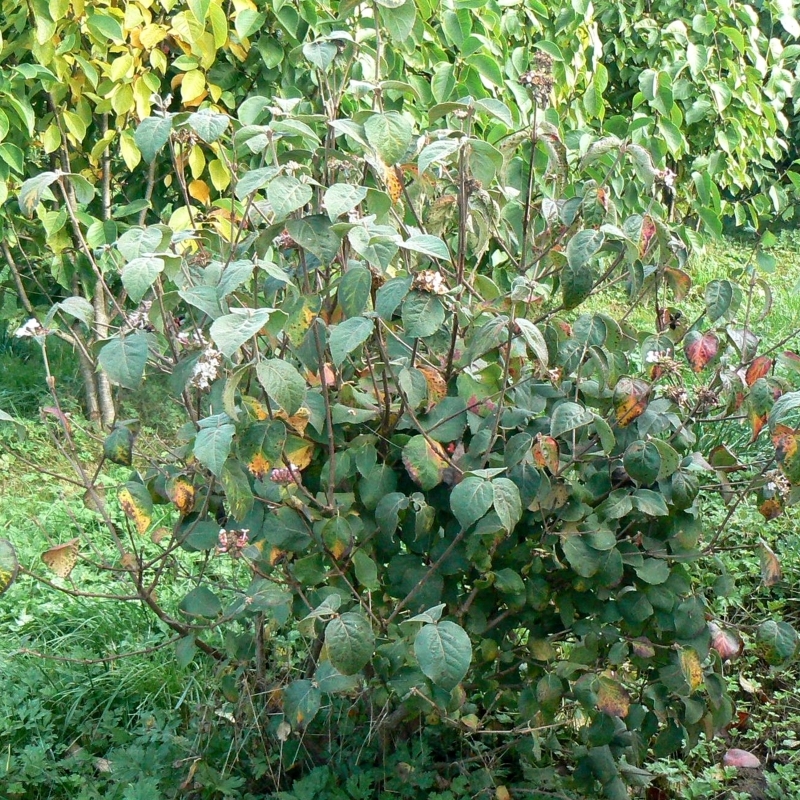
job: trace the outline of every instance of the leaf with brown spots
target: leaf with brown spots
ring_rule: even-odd
[[[78,547],[79,539],[75,538],[67,542],[50,548],[42,553],[41,557],[46,566],[59,577],[64,579],[68,578],[77,562],[78,556]]]
[[[387,192],[393,203],[396,203],[402,197],[403,191],[403,187],[402,174],[399,168],[385,165],[382,165],[383,173],[383,180],[386,186]]]
[[[775,458],[782,472],[793,486],[800,485],[800,452],[798,452],[798,433],[793,429],[778,423],[775,428],[772,438],[773,443],[776,449]]]
[[[118,497],[122,508],[127,517],[132,521],[140,534],[144,534],[148,529],[152,520],[152,500],[146,488],[140,483],[128,482],[118,491]]]
[[[179,512],[184,516],[190,513],[194,508],[196,496],[195,488],[187,477],[179,475],[168,480],[166,484],[166,492],[169,499],[176,507]]]
[[[546,467],[552,473],[557,473],[560,465],[559,458],[559,449],[557,441],[552,437],[538,433],[535,440],[532,450],[532,454],[535,462],[539,467]]]
[[[645,411],[649,402],[651,387],[647,382],[637,379],[623,377],[618,381],[614,391],[613,402],[617,421],[620,427],[626,427]]]
[[[782,580],[782,570],[780,562],[778,558],[774,552],[764,540],[760,539],[759,543],[762,584],[766,587],[773,586]]]
[[[419,370],[424,376],[428,387],[428,399],[426,411],[430,411],[435,405],[447,395],[447,385],[440,371],[431,367],[420,367]]]
[[[657,233],[657,228],[653,218],[649,215],[645,215],[642,223],[640,243],[640,256],[642,257],[648,252]]]
[[[604,676],[600,676],[597,694],[598,699],[597,706],[600,711],[610,716],[622,718],[626,717],[629,711],[630,705],[630,696],[623,686],[616,680],[610,677]]]

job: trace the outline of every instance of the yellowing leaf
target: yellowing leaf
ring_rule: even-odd
[[[301,407],[294,415],[289,416],[281,409],[275,412],[274,417],[285,421],[296,431],[299,436],[303,437],[310,419],[310,412],[307,408]]]
[[[189,184],[188,189],[189,195],[193,198],[206,205],[209,205],[211,201],[210,191],[208,186],[204,180],[194,180]]]
[[[205,89],[206,83],[204,74],[199,70],[191,70],[183,75],[183,79],[180,85],[181,97],[184,105],[194,105],[199,103],[205,93]]]
[[[61,134],[57,125],[54,123],[49,125],[42,137],[42,146],[45,152],[49,154],[56,151],[61,145]]]
[[[134,106],[133,87],[129,84],[118,85],[111,98],[112,109],[120,116],[124,115],[133,110]]]
[[[141,162],[141,154],[136,145],[134,139],[134,134],[130,131],[124,131],[120,137],[120,153],[128,169],[132,170]]]
[[[188,161],[193,179],[197,179],[201,177],[204,171],[206,164],[206,159],[202,147],[196,144],[190,149]]]
[[[117,83],[125,79],[133,76],[134,64],[134,59],[129,53],[125,53],[112,61],[110,65],[109,76],[112,82]]]
[[[403,183],[400,177],[398,168],[391,166],[384,165],[382,165],[383,171],[383,180],[386,185],[388,194],[394,204],[402,197],[403,191]]]
[[[139,533],[145,533],[149,527],[151,522],[150,512],[145,503],[142,502],[142,498],[133,494],[130,488],[126,486],[121,489],[118,496],[123,510],[128,518],[132,520]]]
[[[679,663],[684,676],[692,692],[698,689],[703,683],[704,676],[700,659],[698,654],[693,648],[683,648],[679,654]]]
[[[223,47],[226,43],[228,39],[228,28],[227,17],[221,5],[212,2],[209,8],[209,16],[213,35],[214,45],[216,49]]]
[[[133,94],[137,117],[143,119],[151,114],[152,103],[151,99],[153,92],[143,77],[139,76],[134,80],[133,87]]]
[[[226,165],[221,160],[215,159],[209,163],[208,167],[211,183],[218,192],[222,192],[227,188],[230,183],[231,178],[230,173]]]
[[[68,578],[77,562],[79,538],[75,538],[65,543],[52,547],[42,553],[41,557],[46,566],[60,578]]]
[[[287,440],[285,445],[284,452],[287,460],[299,470],[305,469],[311,462],[313,456],[314,448],[314,444],[298,437],[290,436]]]
[[[152,49],[167,37],[168,31],[164,26],[156,24],[150,24],[145,26],[140,33],[139,38],[143,47],[147,49]]]
[[[154,69],[163,75],[166,71],[168,65],[167,56],[158,48],[151,50],[149,57],[149,62]]]

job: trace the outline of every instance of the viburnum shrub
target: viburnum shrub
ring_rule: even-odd
[[[141,122],[135,139],[165,197],[138,225],[118,220],[115,244],[81,252],[116,301],[97,361],[121,393],[165,372],[187,421],[160,460],[136,455],[133,424],[119,421],[106,437],[97,467],[80,459],[53,380],[53,417],[104,532],[85,532],[42,554],[56,584],[80,594],[99,570],[127,578],[119,596],[139,598],[175,636],[181,664],[203,656],[220,660],[226,697],[255,684],[253,719],[289,767],[324,760],[332,737],[329,709],[341,709],[349,736],[389,743],[419,726],[442,726],[447,746],[490,765],[508,783],[617,799],[650,780],[642,765],[723,729],[733,715],[723,670],[745,641],[776,667],[794,657],[797,634],[782,620],[737,632],[709,615],[693,566],[727,542],[726,523],[740,502],[756,495],[766,518],[778,515],[800,485],[800,393],[789,391],[800,356],[760,342],[753,328],[767,310],[768,288],[753,265],[733,277],[694,287],[681,228],[667,222],[672,173],[640,143],[563,127],[559,107],[549,107],[551,59],[539,54],[521,75],[517,103],[466,95],[439,105],[398,80],[384,81],[352,35],[336,29],[292,54],[309,68],[319,92],[308,98],[250,97],[233,117],[209,109],[155,114]],[[93,201],[80,176],[51,170],[25,182],[18,198],[23,209],[64,209],[81,232],[83,205]],[[754,439],[773,439],[747,462],[725,445],[699,451],[697,425],[738,425],[748,416]],[[19,331],[42,343],[61,326],[94,325],[90,302],[71,296]],[[212,202],[186,173],[191,158],[224,161],[231,180],[226,196]],[[135,468],[114,499],[99,488],[104,461]],[[703,498],[721,489],[730,514],[719,530],[708,528]],[[283,659],[269,641],[280,632],[295,643],[294,658]],[[779,580],[778,560],[764,544],[765,582]],[[398,57],[378,36],[377,63]],[[193,584],[185,596],[174,596],[176,574]]]

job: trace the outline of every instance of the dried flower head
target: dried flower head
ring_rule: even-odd
[[[137,309],[127,314],[126,319],[127,325],[133,330],[153,331],[154,329],[150,321],[149,316],[152,305],[152,300],[146,300],[141,303]]]
[[[530,90],[537,105],[541,107],[547,107],[554,84],[552,72],[553,59],[546,53],[538,51],[533,58],[533,69],[519,76],[519,83]]]
[[[423,292],[439,295],[446,294],[447,288],[442,275],[438,271],[428,270],[424,270],[414,275],[413,288]]]
[[[716,392],[707,388],[701,388],[698,393],[697,398],[699,409],[705,409],[717,406],[719,403],[719,398]]]
[[[289,233],[286,229],[279,234],[279,235],[274,238],[273,243],[275,247],[281,250],[297,248],[298,244]]]
[[[220,529],[218,539],[217,554],[229,554],[231,558],[239,558],[241,554],[241,550],[247,546],[249,538],[249,529],[233,530]]]

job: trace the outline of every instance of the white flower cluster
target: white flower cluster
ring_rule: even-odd
[[[208,342],[200,331],[182,331],[176,335],[176,341],[185,348],[204,348],[208,346]]]
[[[204,351],[196,363],[193,370],[192,376],[190,381],[191,385],[201,390],[207,390],[218,376],[222,363],[222,354],[212,347],[208,347]]]
[[[46,335],[47,331],[38,320],[32,318],[27,321],[15,331],[14,336],[18,338],[25,338]]]

